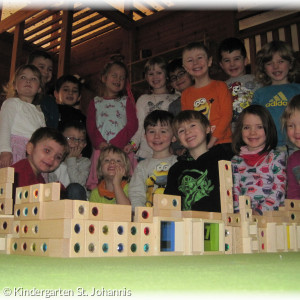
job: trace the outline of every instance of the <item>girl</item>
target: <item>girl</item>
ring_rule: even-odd
[[[137,101],[136,107],[137,111],[138,123],[138,130],[132,138],[130,144],[125,147],[124,150],[126,153],[130,153],[132,151],[137,151],[137,157],[138,161],[143,159],[152,157],[152,150],[147,144],[146,140],[144,136],[144,120],[147,115],[151,112],[155,110],[168,110],[169,104],[173,102],[179,95],[173,94],[169,94],[167,87],[167,67],[166,63],[162,57],[156,57],[149,60],[146,64],[144,70],[146,80],[149,85],[151,93],[142,95]]]
[[[282,119],[282,126],[286,131],[288,137],[290,141],[298,150],[293,153],[288,157],[287,164],[287,199],[300,199],[300,149],[299,151],[300,145],[300,94],[292,98],[288,104],[283,114]]]
[[[253,97],[252,104],[259,104],[265,106],[271,114],[275,123],[278,137],[278,141],[277,145],[279,150],[286,150],[286,138],[281,130],[281,128],[279,120],[289,100],[294,96],[300,93],[300,84],[294,83],[297,69],[295,56],[291,47],[288,43],[281,41],[273,41],[263,46],[263,47],[257,54],[256,60],[257,68],[257,72],[256,76],[258,81],[265,86],[256,91]]]
[[[100,151],[111,144],[120,148],[122,150],[136,131],[138,124],[135,107],[134,99],[132,99],[126,95],[125,83],[128,77],[127,67],[121,61],[114,61],[108,63],[104,68],[101,77],[103,88],[101,96],[97,96],[90,102],[87,113],[87,122],[86,120],[87,131],[93,147],[93,153],[91,159],[91,168],[87,184],[87,189],[93,189],[97,186],[98,182],[96,167]]]
[[[234,208],[235,212],[239,212],[239,196],[246,195],[250,196],[253,213],[262,215],[264,211],[273,210],[277,210],[284,204],[285,194],[286,175],[285,170],[285,154],[276,150],[277,138],[276,128],[273,120],[269,112],[265,107],[257,105],[251,105],[242,111],[237,121],[237,125],[232,145],[235,155],[232,159],[233,181],[233,194]]]
[[[130,162],[125,152],[117,147],[110,145],[102,150],[98,161],[97,172],[99,179],[99,184],[96,188],[92,190],[89,200],[91,202],[105,203],[116,204],[125,204],[129,205],[131,204],[128,197],[128,181],[130,169]]]
[[[1,108],[0,115],[0,167],[8,167],[12,164],[26,157],[26,145],[33,132],[37,129],[45,126],[45,121],[44,116],[39,106],[40,94],[43,89],[42,76],[38,68],[32,65],[23,65],[18,68],[12,81],[8,86],[7,95],[7,99],[3,104]]]

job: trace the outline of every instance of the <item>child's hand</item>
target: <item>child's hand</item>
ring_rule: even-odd
[[[122,180],[122,179],[125,175],[125,169],[124,167],[117,164],[116,163],[115,170],[115,175],[113,179],[113,184],[120,184]]]
[[[12,153],[10,152],[1,152],[0,157],[0,166],[1,168],[8,167],[12,164],[13,158]]]
[[[103,150],[105,148],[109,146],[110,145],[106,142],[101,142],[99,146],[99,150]]]
[[[128,154],[134,150],[133,146],[134,145],[128,144],[124,147],[123,151],[124,149],[124,152]]]
[[[76,147],[72,147],[72,149],[70,146],[70,151],[68,157],[68,158],[73,157],[80,158],[82,156],[81,152],[81,148],[77,146]]]

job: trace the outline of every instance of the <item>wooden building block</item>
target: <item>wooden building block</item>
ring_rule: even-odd
[[[247,222],[243,221],[245,222],[241,222],[241,226],[242,232],[241,231],[242,237],[248,237],[257,238],[258,234],[258,227],[256,222]]]
[[[128,256],[128,229],[130,222],[113,222],[113,233],[114,237],[113,246],[113,256]]]
[[[21,204],[26,203],[33,202],[33,200],[31,194],[31,186],[26,186],[22,187],[18,187],[16,188],[15,199],[15,203],[17,204]]]
[[[0,234],[10,234],[14,233],[14,216],[12,215],[0,215]]]
[[[222,219],[224,222],[226,227],[227,226],[233,226],[237,227],[241,226],[241,215],[238,213],[222,213]]]
[[[14,168],[10,167],[5,167],[7,168],[0,168],[0,183],[14,183]]]
[[[0,199],[8,199],[13,197],[13,183],[0,183]]]
[[[153,223],[140,223],[140,234],[141,232],[140,239],[140,249],[141,247],[140,255],[143,256],[150,256],[154,255],[154,242],[155,234],[154,227]]]
[[[48,256],[53,257],[85,257],[86,255],[86,250],[85,243],[75,237],[68,239],[51,239],[45,240],[45,245],[46,243],[47,247]]]
[[[31,185],[31,196],[32,202],[39,202],[56,201],[60,200],[60,183],[56,182],[51,182],[53,183]]]
[[[228,188],[221,186],[220,187],[220,191],[221,209],[221,213],[233,213],[233,203],[232,188]]]
[[[204,253],[204,224],[203,219],[199,218],[184,218],[183,221],[184,221],[185,231],[184,233],[185,239],[184,255],[199,255]]]
[[[4,199],[0,199],[0,215],[12,215],[13,213],[13,200],[12,198],[6,199],[6,198]]]
[[[294,211],[300,211],[300,201],[298,200],[285,199],[284,204],[285,202],[285,210]]]
[[[15,220],[37,220],[43,218],[42,212],[43,208],[41,204],[42,203],[24,203],[22,204],[16,204],[14,208],[14,214]]]
[[[169,209],[163,209],[161,210],[157,208],[154,205],[153,210],[153,216],[166,217],[170,217],[180,219],[182,218],[182,212],[178,210],[172,210],[174,209],[167,210]]]
[[[142,234],[141,227],[141,223],[137,222],[130,222],[128,226],[128,256],[141,256],[142,252],[141,235]]]
[[[277,251],[283,252],[287,252],[288,250],[288,245],[287,232],[286,223],[281,223],[283,224],[276,224],[276,247]]]
[[[135,207],[134,220],[134,222],[138,222],[151,223],[153,222],[153,207]]]
[[[86,255],[88,257],[99,257],[100,255],[100,228],[99,221],[85,220],[85,235]]]
[[[289,223],[300,223],[300,211],[288,211],[287,214],[287,220],[284,221],[287,221]]]
[[[233,254],[239,254],[243,253],[243,242],[242,238],[241,229],[240,227],[232,227],[232,237],[233,235],[232,242],[233,240],[232,250]]]
[[[241,211],[240,210],[241,221],[244,222],[251,222],[252,220],[252,210],[251,208],[249,209],[245,209]]]
[[[19,228],[20,226],[19,234],[21,238],[39,238],[40,236],[40,221],[38,220],[22,220],[24,221],[20,221],[20,223]]]
[[[268,217],[268,220],[274,220],[274,222],[288,222],[289,220],[289,213],[294,213],[294,212],[279,210],[277,211],[265,211],[263,214],[263,216]]]
[[[300,248],[300,225],[298,224],[296,224],[296,233],[297,247],[298,251]]]
[[[233,254],[233,227],[231,226],[225,226],[225,237],[224,241],[225,245],[225,254]]]
[[[222,160],[218,162],[219,170],[219,175],[220,187],[224,187],[226,189],[232,189],[233,185],[232,172],[231,166],[231,162],[229,161]]]
[[[218,220],[222,220],[222,214],[220,213],[213,212],[195,211],[182,211],[182,218],[198,218],[207,219]]]
[[[11,240],[10,251],[11,249],[11,254],[23,255],[32,256],[48,256],[47,247],[47,245],[43,239],[31,238],[21,238],[15,239],[17,238],[12,238]]]
[[[170,210],[175,210],[180,211],[181,209],[181,198],[180,196],[161,194],[154,194],[153,197],[153,205],[154,209],[158,209],[161,210],[165,209]]]
[[[96,203],[88,203],[90,204],[89,209],[89,219],[97,220],[102,221],[111,221],[130,222],[131,220],[131,206],[129,205],[112,204]]]
[[[10,254],[11,252],[11,239],[15,237],[14,236],[13,234],[0,234],[0,254]]]
[[[287,247],[288,251],[297,251],[299,250],[297,246],[297,224],[295,223],[291,223],[293,224],[287,224],[286,228],[287,230]]]
[[[245,210],[247,209],[251,209],[251,200],[249,196],[245,195],[241,196],[239,196],[239,208],[240,212]]]
[[[109,221],[99,221],[99,236],[100,244],[99,242],[100,252],[100,256],[102,257],[109,256],[113,256],[114,240],[114,233],[113,222]]]
[[[203,220],[204,224],[204,254],[214,255],[215,254],[224,254],[225,252],[225,226],[223,221],[215,220]],[[210,231],[209,233],[208,235],[208,231]]]

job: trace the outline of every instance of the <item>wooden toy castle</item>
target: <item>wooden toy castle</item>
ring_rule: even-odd
[[[60,200],[60,184],[56,183],[41,184],[18,188],[15,192],[15,203],[13,212],[13,194],[14,168],[0,168],[0,253],[57,257],[94,257],[119,256],[187,255],[218,254],[300,251],[300,200],[285,200],[285,206],[278,211],[267,212],[262,216],[252,216],[250,201],[247,196],[240,197],[240,214],[233,213],[231,164],[227,161],[219,161],[220,179],[221,213],[190,211],[181,211],[181,200],[178,196],[154,194],[154,207],[136,207],[134,219],[132,223],[131,206],[123,205],[91,203],[87,201],[73,200]]]

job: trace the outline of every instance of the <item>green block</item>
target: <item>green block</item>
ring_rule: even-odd
[[[204,251],[219,251],[219,223],[205,223],[204,226]]]

